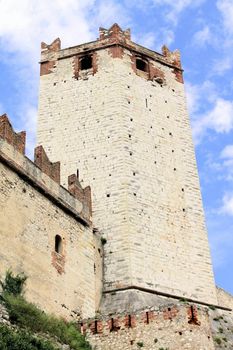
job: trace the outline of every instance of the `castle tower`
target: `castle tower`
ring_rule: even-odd
[[[92,188],[93,208],[93,220],[95,227],[99,229],[106,240],[104,266],[104,283],[103,292],[106,297],[112,293],[128,303],[136,299],[142,307],[156,294],[188,298],[196,301],[217,304],[214,281],[208,243],[193,144],[187,111],[179,52],[171,52],[164,46],[161,54],[147,49],[131,41],[129,30],[124,31],[116,23],[108,30],[100,28],[100,38],[96,41],[61,50],[59,38],[50,45],[42,44],[39,112],[37,142],[43,145],[51,161],[61,160],[61,177],[63,186],[67,186],[66,180],[68,175],[80,168],[80,177]]]

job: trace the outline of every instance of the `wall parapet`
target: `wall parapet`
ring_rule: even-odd
[[[150,350],[163,348],[170,349],[190,349],[192,343],[192,348],[196,350],[202,348],[214,349],[208,308],[199,306],[195,304],[177,303],[168,304],[141,310],[129,314],[125,313],[111,315],[85,321],[79,324],[80,331],[85,334],[91,345],[96,349],[106,350],[135,349],[142,347],[146,350]]]
[[[182,75],[183,70],[181,66],[180,55],[179,50],[171,51],[165,46],[162,47],[162,54],[144,47],[132,41],[131,38],[130,29],[124,30],[117,24],[115,22],[109,29],[99,28],[99,38],[95,41],[63,49],[61,49],[61,43],[59,38],[55,39],[50,45],[43,43],[41,45],[41,75],[47,74],[51,73],[56,66],[58,60],[64,59],[70,57],[77,56],[84,53],[87,54],[93,54],[95,51],[113,47],[120,48],[118,51],[120,52],[124,49],[128,50],[134,54],[139,54],[160,63],[173,69],[175,74],[178,76],[178,81],[183,82]],[[114,57],[119,57],[120,53]]]
[[[27,182],[34,187],[40,192],[54,202],[60,207],[85,225],[90,225],[92,220],[91,195],[91,190],[89,186],[83,189],[79,183],[78,191],[76,188],[78,179],[76,183],[68,186],[68,190],[60,185],[60,162],[50,162],[42,145],[35,148],[35,158],[33,162],[25,156],[25,150],[26,132],[22,132],[16,133],[13,128],[6,114],[5,114],[0,117],[0,161],[9,167]]]

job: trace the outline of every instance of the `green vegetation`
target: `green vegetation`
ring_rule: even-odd
[[[215,337],[214,340],[218,345],[221,345],[222,341],[221,338],[217,337]]]
[[[48,343],[40,341],[42,345],[39,344],[39,340],[35,337],[31,335],[33,333],[46,334],[46,337],[50,337],[53,343],[55,338],[60,343],[69,345],[73,350],[87,350],[91,349],[90,345],[86,342],[84,337],[77,329],[74,323],[65,321],[54,316],[46,314],[33,304],[26,301],[22,295],[23,286],[26,280],[26,276],[20,275],[13,276],[12,272],[8,271],[4,282],[1,282],[2,288],[1,302],[4,304],[8,311],[11,323],[15,324],[20,331],[16,333],[10,330],[5,334],[6,342],[9,337],[11,337],[13,342],[21,341],[27,343],[28,347],[12,347],[12,349],[31,349],[52,350],[57,348],[47,342]],[[3,327],[0,331],[1,337],[4,330]],[[37,341],[37,345],[30,345],[35,343]],[[4,347],[0,347],[0,349],[4,349]]]
[[[221,327],[219,327],[218,330],[220,333],[223,333],[223,328]]]
[[[20,295],[22,294],[24,285],[27,278],[27,276],[23,274],[18,274],[15,276],[13,276],[13,274],[9,269],[6,273],[6,275],[4,281],[0,281],[0,284],[2,288],[3,294],[6,293],[14,295]]]
[[[7,325],[2,324],[1,326],[0,324],[0,349],[3,350],[17,350],[21,349],[28,350],[57,350],[58,348],[53,346],[49,341],[41,339],[32,335],[26,331],[24,330],[17,331],[13,330],[6,326]]]
[[[216,310],[216,307],[213,305],[209,305],[209,309],[214,310]]]
[[[143,342],[137,342],[137,346],[141,348],[144,346]]]

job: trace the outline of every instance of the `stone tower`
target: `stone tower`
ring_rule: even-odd
[[[61,50],[59,38],[49,45],[42,42],[40,93],[37,143],[43,145],[51,161],[61,160],[61,174],[62,184],[66,187],[67,176],[80,168],[80,178],[86,179],[84,185],[90,185],[92,189],[93,205],[93,223],[106,240],[105,249],[103,294],[107,298],[111,296],[112,304],[119,305],[119,299],[126,306],[136,302],[142,307],[153,302],[154,295],[173,296],[217,305],[214,281],[208,243],[193,144],[187,111],[179,52],[171,52],[164,46],[160,55],[131,41],[129,30],[124,31],[115,23],[109,30],[100,28],[99,40]]]

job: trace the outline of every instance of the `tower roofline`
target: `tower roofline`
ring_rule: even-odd
[[[41,42],[41,63],[49,61],[59,60],[82,54],[86,54],[95,51],[110,47],[116,46],[121,47],[138,54],[138,55],[142,55],[159,62],[164,65],[183,71],[181,66],[180,55],[179,50],[171,51],[164,45],[162,48],[162,53],[157,52],[131,41],[130,28],[123,31],[117,23],[115,23],[108,29],[103,28],[99,28],[99,37],[97,40],[78,45],[72,46],[61,50],[60,42],[61,43],[59,38],[55,39],[50,45]]]

